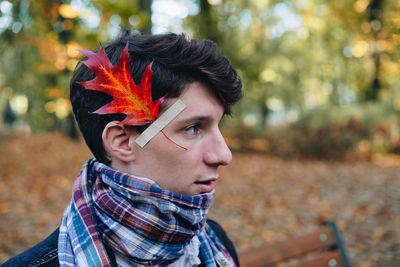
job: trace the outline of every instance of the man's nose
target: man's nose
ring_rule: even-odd
[[[205,160],[207,164],[218,165],[228,165],[232,160],[232,154],[225,141],[219,129],[214,132],[212,136],[208,147],[208,151],[205,152]]]

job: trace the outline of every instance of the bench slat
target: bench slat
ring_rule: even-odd
[[[266,244],[256,248],[252,248],[240,253],[240,258],[239,258],[241,266],[246,267],[265,266],[292,258],[297,257],[316,250],[329,248],[335,245],[336,242],[329,226],[325,226],[310,234],[298,237],[285,241],[270,244]]]
[[[304,261],[297,265],[292,266],[294,267],[325,267],[329,266],[336,267],[344,267],[344,265],[341,258],[340,252],[336,250],[337,251],[329,251],[321,255],[319,255],[319,257]]]

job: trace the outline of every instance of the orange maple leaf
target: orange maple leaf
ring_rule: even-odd
[[[151,89],[152,77],[151,62],[146,68],[143,74],[139,85],[135,84],[130,71],[130,65],[128,49],[128,43],[122,51],[117,65],[113,66],[107,56],[103,47],[101,47],[98,53],[86,50],[81,51],[88,59],[82,62],[97,76],[92,80],[79,83],[87,89],[108,93],[114,100],[93,112],[97,114],[104,114],[123,113],[127,117],[120,123],[135,126],[144,125],[152,122],[159,116],[161,105],[165,98],[165,96],[153,102]]]

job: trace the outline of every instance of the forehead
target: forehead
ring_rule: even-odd
[[[203,83],[199,82],[193,82],[185,87],[179,97],[173,98],[167,98],[163,104],[162,110],[166,110],[170,106],[178,99],[182,100],[185,103],[186,107],[178,117],[191,116],[210,116],[215,117],[219,119],[223,116],[224,112],[224,108],[221,102],[217,98],[211,88]]]

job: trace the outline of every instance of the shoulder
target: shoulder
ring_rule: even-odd
[[[212,229],[223,244],[230,254],[235,262],[237,266],[239,266],[239,262],[237,254],[234,246],[232,242],[227,235],[222,226],[215,221],[210,219],[207,219],[207,223]]]
[[[59,266],[58,259],[58,242],[59,228],[44,240],[35,246],[24,252],[8,260],[8,261],[1,265],[1,267],[17,267],[21,266],[38,267],[54,267]]]

